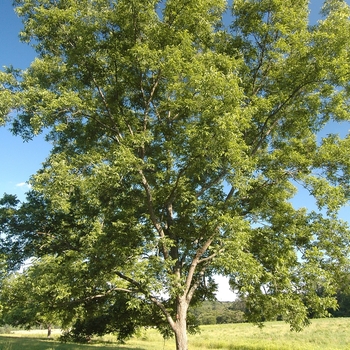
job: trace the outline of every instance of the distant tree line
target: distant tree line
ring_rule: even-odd
[[[244,301],[240,299],[236,299],[235,301],[231,302],[207,301],[204,302],[200,305],[193,309],[192,313],[195,317],[193,318],[201,325],[215,324],[234,323],[240,323],[245,322],[244,312],[246,307]]]
[[[238,323],[246,322],[245,314],[247,311],[247,306],[244,300],[237,298],[234,302],[206,301],[198,306],[191,312],[199,325],[219,324]],[[334,310],[330,308],[329,313],[331,317],[350,317],[350,276],[346,279],[344,279],[344,283],[342,288],[338,290],[336,297],[338,304],[338,308]],[[309,318],[318,318],[317,313],[310,313]],[[282,320],[282,317],[277,317],[276,320]]]

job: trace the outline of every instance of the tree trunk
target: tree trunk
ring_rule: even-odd
[[[176,350],[188,350],[188,342],[187,335],[186,324],[184,328],[185,329],[180,330],[177,332],[175,332],[176,346]]]
[[[187,326],[187,316],[188,304],[185,298],[181,298],[178,302],[177,311],[177,318],[175,328],[174,330],[176,343],[176,350],[188,350]]]

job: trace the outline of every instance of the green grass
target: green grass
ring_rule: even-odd
[[[326,319],[312,320],[312,324],[300,333],[290,332],[288,325],[282,322],[268,322],[262,330],[250,324],[240,324],[201,326],[201,333],[189,336],[189,350],[307,350],[350,350],[350,338],[349,334],[350,324],[350,318],[339,318],[337,319]],[[53,333],[53,339],[46,339],[44,331],[30,332],[21,331],[8,335],[0,336],[0,350],[91,350],[95,349],[104,350],[116,349],[125,350],[175,350],[174,339],[164,340],[155,330],[151,329],[142,333],[130,340],[124,345],[117,344],[112,335],[96,339],[90,345],[64,344],[57,341],[57,331]]]
[[[201,335],[196,335],[191,338],[191,345],[190,349],[218,349],[241,350],[321,350],[350,349],[350,339],[349,335],[350,319],[329,319],[313,320],[311,325],[299,333],[294,332],[290,332],[288,325],[282,322],[275,322],[267,323],[263,329],[246,324],[238,324],[218,326],[205,326]]]

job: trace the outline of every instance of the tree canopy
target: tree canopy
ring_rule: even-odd
[[[39,264],[49,258],[69,274],[67,304],[73,302],[83,308],[88,300],[105,300],[97,311],[124,302],[128,311],[150,309],[148,322],[162,328],[165,323],[175,335],[177,350],[187,349],[187,311],[190,303],[212,297],[216,287],[213,274],[229,275],[232,288],[245,297],[249,320],[260,322],[280,314],[296,331],[306,324],[310,308],[323,315],[333,305],[337,277],[349,261],[349,227],[337,217],[338,210],[349,201],[350,138],[332,134],[321,137],[320,133],[330,123],[349,121],[350,9],[344,0],[326,0],[323,7],[323,18],[315,26],[308,23],[308,0],[235,0],[229,3],[223,0],[81,0],[15,0],[16,10],[25,24],[20,38],[36,47],[37,57],[27,69],[20,71],[10,67],[0,73],[0,119],[12,127],[13,132],[27,140],[44,131],[53,148],[44,165],[30,180],[33,189],[24,204],[9,202],[10,196],[2,200],[1,223],[3,250],[11,258],[8,264],[14,267],[29,257],[36,257]],[[319,211],[294,208],[291,201],[301,187],[315,198]]]

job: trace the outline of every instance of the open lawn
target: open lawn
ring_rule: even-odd
[[[250,324],[238,324],[205,326],[201,327],[201,333],[189,336],[189,350],[216,350],[220,349],[235,350],[326,350],[345,349],[350,350],[350,318],[339,318],[335,319],[326,319],[312,320],[312,324],[300,333],[290,332],[288,325],[282,322],[268,322],[262,330]],[[59,331],[53,332],[53,339],[49,340],[45,337],[45,331],[18,331],[11,334],[0,336],[0,350],[91,350],[95,349],[104,350],[114,349],[127,350],[175,350],[174,339],[164,340],[155,330],[150,329],[129,340],[125,345],[117,344],[112,336],[107,336],[94,340],[90,345],[64,344],[55,340]]]

